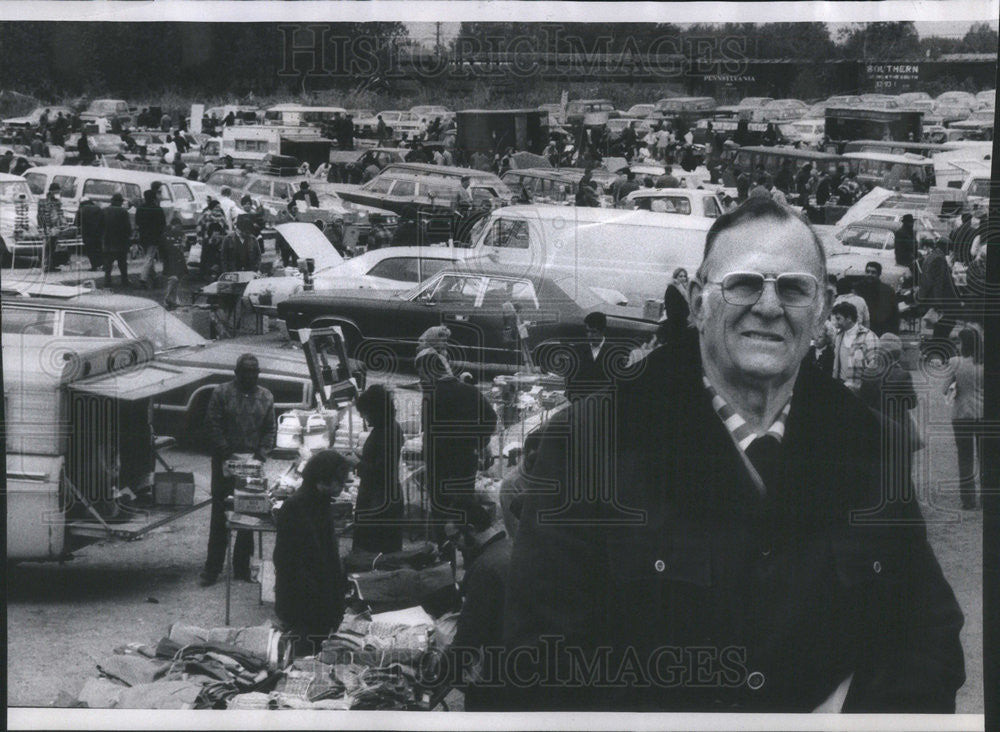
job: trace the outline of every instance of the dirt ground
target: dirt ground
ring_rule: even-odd
[[[51,706],[63,692],[74,698],[86,680],[97,675],[95,664],[125,642],[156,642],[174,621],[209,628],[225,624],[225,582],[204,589],[198,585],[198,575],[205,557],[209,515],[207,507],[133,542],[96,544],[79,551],[75,559],[63,565],[27,563],[7,569],[7,626],[8,636],[7,701],[11,706]],[[928,536],[966,618],[961,637],[966,657],[967,682],[958,693],[957,705],[959,713],[983,713],[982,610],[982,512],[958,512],[956,453],[939,377],[917,384],[921,405],[920,421],[928,438],[915,472],[916,485],[928,525]],[[272,606],[258,604],[259,584],[233,582],[231,626],[260,625],[271,616]],[[198,473],[198,496],[208,497],[208,458],[171,450],[166,457],[176,469]],[[264,556],[269,559],[273,545],[265,538]],[[246,338],[242,341],[274,340],[274,335]]]

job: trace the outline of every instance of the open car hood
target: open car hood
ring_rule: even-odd
[[[336,250],[323,233],[312,223],[293,222],[278,225],[274,227],[295,253],[300,260],[313,258],[316,269],[333,265],[342,262],[343,258]]]

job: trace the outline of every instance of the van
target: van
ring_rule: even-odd
[[[283,141],[318,141],[322,139],[318,129],[312,127],[280,126],[275,124],[266,126],[254,125],[231,126],[223,128],[222,137],[222,155],[231,157],[237,163],[261,164],[269,156],[288,154],[284,150]]]
[[[712,112],[717,108],[717,101],[712,97],[673,97],[660,99],[656,103],[656,109],[658,114],[663,115],[675,115],[695,112],[700,113]]]
[[[648,299],[660,300],[675,268],[683,267],[692,273],[702,261],[706,235],[714,219],[699,217],[673,216],[649,211],[542,205],[509,206],[495,210],[473,235],[473,255],[511,266],[512,270],[533,272],[550,277],[572,275],[577,289],[586,288],[607,292],[611,302],[621,304],[621,294],[629,305],[641,305]]]
[[[197,197],[188,180],[170,175],[116,168],[85,166],[39,166],[26,170],[24,176],[34,196],[43,196],[52,183],[59,183],[64,215],[69,225],[73,222],[81,200],[86,197],[103,207],[108,205],[113,195],[118,193],[123,196],[127,205],[133,208],[143,201],[143,193],[155,181],[161,182],[160,197],[168,225],[178,224],[185,229],[194,229],[200,212]]]

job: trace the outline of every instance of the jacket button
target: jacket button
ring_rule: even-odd
[[[658,573],[662,573],[666,567],[665,562],[661,559],[657,559],[654,564],[654,568]]]
[[[762,558],[767,558],[770,556],[771,552],[771,548],[772,547],[768,546],[761,549],[760,554]]]
[[[880,562],[876,560],[873,564],[873,569],[874,573],[879,574],[880,574],[882,570],[882,566]]]
[[[752,690],[758,690],[763,687],[765,681],[765,677],[763,673],[759,671],[754,671],[749,674],[746,681],[748,687]]]

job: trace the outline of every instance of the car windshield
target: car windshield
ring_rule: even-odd
[[[153,343],[156,352],[177,348],[203,345],[207,341],[196,332],[176,317],[158,306],[120,312],[121,316],[137,336],[148,339]]]

